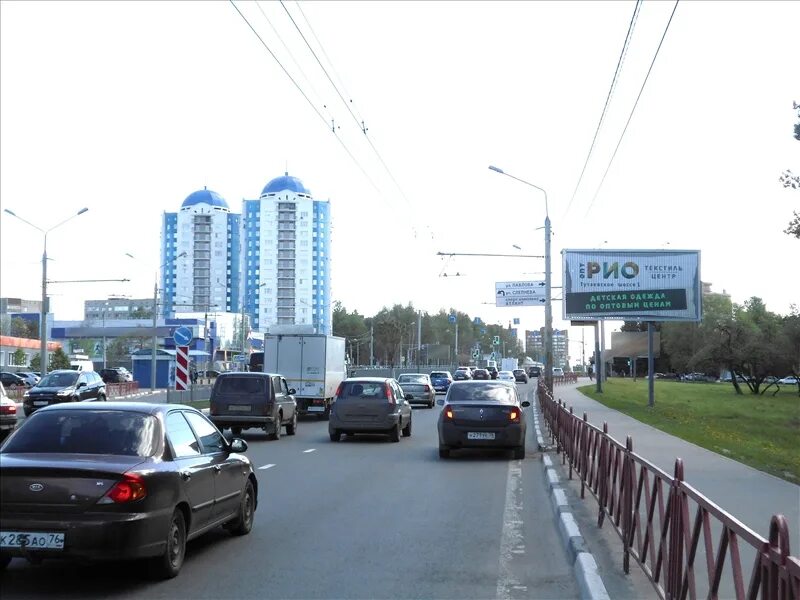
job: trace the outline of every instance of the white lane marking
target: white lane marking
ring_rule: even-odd
[[[273,467],[277,465],[274,464],[267,464],[257,468],[260,470],[265,470]]]
[[[508,470],[502,534],[500,546],[499,569],[496,596],[497,600],[506,600],[518,595],[522,591],[527,591],[527,586],[522,585],[512,573],[511,562],[514,557],[526,554],[522,528],[522,464],[520,460],[510,461]],[[512,597],[512,592],[516,593]]]
[[[316,449],[315,449],[311,448],[313,449],[308,449],[303,451],[303,453],[311,453],[316,451]]]

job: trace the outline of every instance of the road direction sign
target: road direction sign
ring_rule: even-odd
[[[173,339],[176,346],[188,346],[193,338],[192,330],[190,328],[183,326],[176,328],[173,334]]]
[[[455,314],[450,314],[448,318],[449,322],[452,323],[456,323],[457,318]]]
[[[486,328],[481,328],[480,333],[481,331],[481,335],[487,334],[486,333]]]
[[[493,339],[493,345],[500,345],[500,336],[494,336]]]
[[[478,359],[480,356],[480,350],[478,349],[473,349],[472,354],[472,358],[474,359]]]
[[[492,361],[496,360],[496,353],[494,352],[492,352],[490,356],[490,360],[492,360]]]
[[[479,317],[475,317],[474,319],[474,323],[475,325],[479,325],[481,323],[481,319]]]
[[[546,300],[546,286],[544,281],[511,281],[507,282],[496,282],[496,306],[500,307],[507,306],[521,306],[544,305]]]

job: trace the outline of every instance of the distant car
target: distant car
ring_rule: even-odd
[[[468,380],[472,380],[472,370],[468,367],[458,367],[453,376],[454,381]]]
[[[524,369],[515,369],[512,373],[514,377],[516,382],[528,383],[529,379],[527,374]]]
[[[476,369],[472,372],[472,378],[475,380],[490,380],[491,378],[489,371],[485,369],[480,368]]]
[[[498,374],[499,372],[496,366],[490,366],[486,369],[489,373],[492,380],[497,379]]]
[[[778,380],[779,385],[780,384],[791,385],[797,385],[798,383],[798,378],[793,376],[788,376]]]
[[[17,372],[16,374],[26,380],[29,385],[32,386],[36,385],[41,378],[40,376],[32,372]]]
[[[499,372],[497,378],[498,381],[506,381],[515,382],[516,380],[513,371],[504,370]]]
[[[149,574],[165,579],[177,576],[183,564],[188,541],[221,526],[237,537],[251,532],[257,503],[258,483],[251,463],[243,453],[248,445],[238,438],[228,442],[201,411],[185,406],[126,402],[113,402],[105,404],[67,404],[47,407],[26,420],[0,449],[0,520],[3,530],[0,551],[0,569],[6,568],[13,557],[24,557],[36,565],[41,559],[60,558],[100,560],[149,559]]]
[[[446,392],[450,385],[453,381],[453,377],[449,371],[433,371],[430,375],[431,381],[436,392]]]
[[[99,373],[104,383],[123,383],[133,380],[128,378],[129,373],[125,370],[123,371],[121,367],[116,368],[111,368],[101,369]]]
[[[8,398],[4,386],[0,382],[0,442],[17,427],[17,411],[16,402]]]
[[[398,382],[392,378],[370,377],[356,377],[345,379],[339,386],[331,409],[328,427],[330,440],[339,443],[342,434],[353,435],[361,433],[386,434],[391,442],[399,442],[401,436],[410,437],[412,433],[412,410],[409,402],[404,399],[404,394]]]
[[[439,458],[448,458],[453,450],[464,448],[488,448],[511,449],[515,459],[523,459],[525,455],[526,422],[522,414],[522,408],[530,406],[530,401],[520,402],[516,387],[502,381],[469,381],[453,383],[450,388],[444,401],[439,402],[444,404],[438,420],[439,446]]]
[[[8,372],[0,372],[0,381],[6,388],[11,389],[32,387],[31,386],[26,379],[14,373]]]
[[[37,385],[25,392],[23,399],[23,410],[26,418],[42,407],[67,402],[100,401],[107,401],[107,393],[105,385],[99,374],[93,371],[86,371],[80,372],[69,369],[52,371],[42,378]]]
[[[564,376],[564,373],[563,368],[553,367],[552,372],[553,377],[559,377]]]
[[[197,372],[198,373],[198,377],[211,378],[215,378],[219,376],[220,375],[220,371],[214,370],[202,370]]]
[[[400,374],[397,379],[406,400],[411,404],[423,404],[430,408],[434,407],[436,399],[436,394],[429,374]]]
[[[234,436],[238,437],[247,428],[261,428],[275,440],[280,440],[281,430],[285,426],[287,435],[295,435],[297,427],[297,405],[294,388],[289,388],[285,378],[279,374],[240,372],[221,373],[216,379],[210,395],[209,406],[209,418],[221,430],[230,428]]]
[[[530,366],[532,367],[528,367],[527,373],[530,379],[531,378],[539,378],[541,375],[541,368],[537,366]]]

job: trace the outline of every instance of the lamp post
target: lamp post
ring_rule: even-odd
[[[4,209],[5,212],[29,225],[39,231],[43,234],[42,275],[42,304],[40,312],[40,368],[42,376],[46,375],[48,368],[47,341],[47,313],[48,309],[47,294],[47,234],[57,228],[74,218],[88,211],[88,208],[82,208],[76,213],[50,228],[45,230],[17,215],[9,209]]]
[[[161,265],[157,270],[155,276],[153,301],[152,310],[153,319],[152,334],[151,365],[151,393],[155,393],[156,387],[156,372],[157,350],[157,325],[158,303],[158,274],[161,269],[178,259],[186,256],[187,252],[184,251]],[[136,259],[136,257],[129,253],[125,253],[129,258]]]
[[[545,234],[545,385],[552,394],[553,385],[552,374],[553,351],[552,314],[552,293],[551,270],[551,227],[547,194],[546,190],[532,183],[509,174],[495,166],[489,166],[490,170],[497,172],[536,189],[544,194],[546,214],[544,226]]]

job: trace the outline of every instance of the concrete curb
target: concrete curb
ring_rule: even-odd
[[[544,481],[550,490],[551,504],[555,515],[558,520],[559,530],[565,550],[573,566],[573,572],[580,590],[580,596],[582,600],[610,600],[610,597],[601,578],[597,564],[589,549],[571,510],[565,491],[561,484],[556,468],[551,457],[545,454],[542,458],[544,466]],[[534,425],[540,450],[545,451],[551,448],[544,443],[537,412],[534,405]]]

